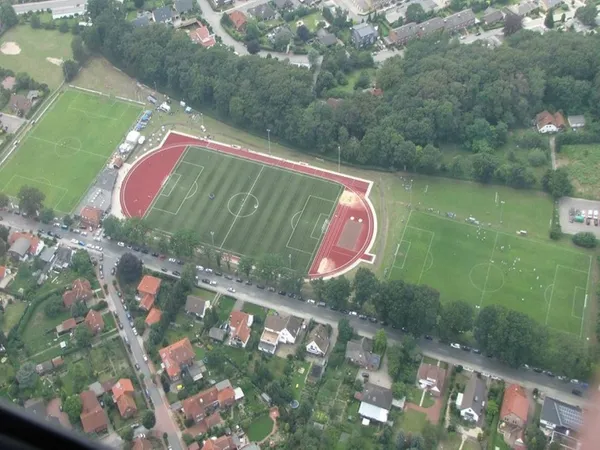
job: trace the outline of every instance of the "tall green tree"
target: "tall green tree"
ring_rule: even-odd
[[[41,211],[43,203],[45,196],[40,190],[34,187],[28,186],[22,186],[17,195],[19,202],[19,209],[24,212],[31,216],[37,216],[38,211]]]
[[[253,270],[254,263],[254,259],[252,257],[246,256],[242,256],[239,260],[238,265],[238,269],[241,273],[245,274],[247,278],[250,278],[250,274]]]
[[[128,252],[121,257],[117,266],[117,275],[122,282],[127,283],[133,283],[137,281],[141,278],[142,274],[142,261],[136,256]]]
[[[554,26],[554,18],[553,13],[550,9],[545,16],[544,24],[547,28],[552,29]]]
[[[10,28],[18,24],[19,20],[17,15],[12,5],[8,2],[2,2],[0,5],[0,21],[5,29]]]
[[[329,306],[340,309],[346,307],[349,298],[351,293],[351,285],[348,279],[343,275],[326,281],[324,293],[324,299]]]
[[[82,409],[82,403],[79,395],[71,395],[65,400],[63,406],[63,410],[68,414],[69,420],[73,423],[78,423]]]
[[[66,82],[69,82],[73,80],[77,74],[79,70],[79,65],[76,61],[69,59],[65,61],[64,61],[62,65],[64,78]]]
[[[475,312],[473,306],[469,303],[462,301],[453,301],[442,306],[440,310],[440,316],[438,326],[439,336],[445,339],[450,339],[456,337],[465,332],[471,331],[474,325],[474,320]]]
[[[598,10],[596,5],[593,1],[588,1],[585,6],[578,8],[575,13],[575,17],[582,23],[587,26],[592,27],[596,27],[596,18],[598,14]]]
[[[354,298],[354,302],[361,306],[368,301],[378,292],[379,286],[379,281],[373,272],[369,269],[361,266],[357,271],[353,280]]]

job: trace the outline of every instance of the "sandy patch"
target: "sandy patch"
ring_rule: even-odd
[[[319,266],[317,272],[320,274],[330,272],[337,268],[334,261],[328,258],[324,258],[320,261]]]
[[[0,52],[6,55],[17,55],[21,53],[21,49],[19,45],[15,42],[9,41],[10,42],[5,42],[1,45],[0,50]]]
[[[341,196],[339,201],[342,205],[351,207],[360,205],[360,199],[357,194],[354,193],[348,190],[345,190]]]
[[[46,60],[52,64],[61,67],[64,61],[62,59],[58,58],[46,57]]]

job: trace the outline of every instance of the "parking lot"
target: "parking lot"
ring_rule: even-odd
[[[2,114],[0,118],[0,125],[2,128],[7,127],[7,132],[12,134],[16,132],[23,124],[27,122],[26,119],[11,115],[7,114]]]
[[[595,226],[592,219],[590,226],[585,223],[570,222],[570,210],[579,210],[583,212],[587,215],[587,211],[591,210],[600,212],[600,201],[596,201],[569,197],[564,197],[559,200],[559,210],[560,224],[564,233],[569,234],[575,234],[581,232],[590,232],[594,233],[600,239],[600,226]]]

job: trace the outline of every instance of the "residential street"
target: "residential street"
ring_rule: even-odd
[[[31,11],[38,11],[42,10],[44,11],[49,8],[54,9],[59,9],[72,8],[82,4],[87,4],[87,0],[52,0],[48,1],[38,2],[32,3],[14,4],[13,6],[16,13],[21,14]]]
[[[543,391],[548,395],[572,404],[591,406],[591,402],[570,393],[575,385],[528,370],[511,368],[496,360],[480,355],[451,348],[445,344],[421,338],[418,342],[423,354],[457,365],[459,364],[477,371],[497,376],[509,382],[517,382],[530,389],[537,388]],[[344,316],[340,313],[259,289],[209,274],[203,273],[200,278],[215,279],[218,284],[210,289],[227,295],[227,287],[235,287],[236,291],[235,295],[238,299],[274,309],[285,314],[292,314],[307,319],[311,318],[319,322],[335,327],[341,317],[346,317],[359,334],[370,337],[379,329],[380,325],[361,320],[355,317]],[[169,433],[169,441],[174,449],[180,449],[179,442],[175,435],[176,425],[168,418],[168,407],[159,387],[149,384],[149,389],[153,403],[157,410],[157,420],[161,428]],[[111,290],[111,302],[124,326],[124,330],[131,344],[134,361],[140,364],[146,380],[150,381],[150,371],[143,359],[143,353],[140,344],[131,329],[121,304]],[[115,260],[129,250],[119,247],[111,241],[103,241],[105,274],[109,274]],[[48,229],[49,227],[28,220],[16,215],[6,214],[2,223],[21,229]],[[150,255],[136,253],[148,268],[157,271],[166,268],[170,273],[174,270],[180,270],[181,266],[154,258]],[[92,238],[61,231],[62,244],[74,246],[69,239],[74,238],[92,243]],[[397,342],[401,340],[403,333],[386,327],[389,342]],[[110,279],[106,279],[107,284],[112,288]]]

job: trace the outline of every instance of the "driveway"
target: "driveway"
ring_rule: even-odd
[[[27,120],[13,115],[7,114],[2,114],[0,118],[0,127],[8,127],[7,132],[13,134],[23,125],[28,122]]]
[[[73,428],[69,420],[67,413],[60,410],[61,402],[61,398],[56,398],[49,401],[46,412],[48,416],[52,416],[57,418],[62,426],[70,431]]]
[[[387,356],[384,356],[383,361],[381,365],[378,370],[359,369],[356,378],[362,381],[364,379],[362,375],[364,372],[369,374],[368,382],[378,385],[385,388],[391,389],[393,382],[388,372],[388,361]]]

